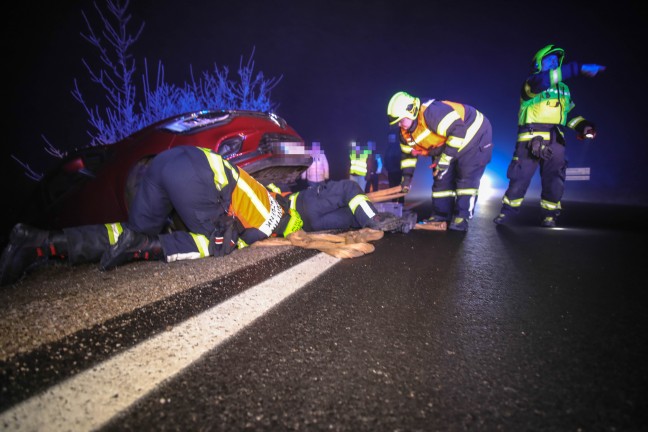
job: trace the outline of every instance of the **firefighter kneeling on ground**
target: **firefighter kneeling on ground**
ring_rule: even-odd
[[[0,259],[0,286],[13,283],[33,268],[47,263],[49,259],[66,260],[70,265],[99,261],[100,270],[110,270],[120,265],[137,260],[158,260],[169,262],[213,256],[223,256],[261,240],[276,236],[284,237],[301,230],[312,231],[363,228],[391,232],[408,232],[410,223],[390,213],[380,213],[356,183],[350,180],[334,181],[296,193],[282,193],[268,189],[245,172],[210,150],[191,146],[181,146],[163,152],[153,159],[142,180],[130,210],[127,222],[80,226],[48,231],[21,224],[15,225]],[[174,209],[188,230],[163,233]]]

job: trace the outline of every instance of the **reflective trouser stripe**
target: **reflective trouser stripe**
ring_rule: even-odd
[[[456,194],[459,196],[465,196],[469,195],[470,196],[474,196],[478,195],[478,189],[472,188],[469,188],[465,189],[458,189],[456,190]]]
[[[457,193],[453,190],[446,190],[444,191],[437,191],[432,193],[432,197],[435,198],[440,198],[455,197]]]
[[[375,213],[371,207],[368,203],[370,200],[366,195],[362,194],[358,194],[349,201],[349,207],[354,215],[355,215],[358,207],[360,207],[370,220],[374,215],[375,217]]]
[[[209,251],[210,241],[206,236],[199,234],[179,231],[167,234],[161,236],[164,248],[173,251],[166,256],[166,261],[171,262],[203,258],[211,255]]]
[[[200,254],[200,258],[202,258],[210,255],[209,250],[210,241],[207,237],[201,234],[190,233],[198,249],[198,253]]]
[[[561,209],[561,205],[560,202],[557,203],[544,200],[541,200],[540,204],[542,208],[552,211]]]
[[[502,200],[502,203],[510,206],[511,207],[516,207],[514,208],[520,207],[524,199],[525,198],[521,198],[514,200],[510,200],[508,197],[504,196]]]
[[[105,224],[106,230],[107,228],[107,232],[109,243],[110,245],[114,245],[123,231],[123,227],[122,227],[121,223],[112,223],[108,224]]]

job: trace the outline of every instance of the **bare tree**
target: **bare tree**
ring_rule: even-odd
[[[145,25],[142,23],[133,34],[130,30],[132,17],[128,12],[129,0],[106,0],[105,11],[93,2],[102,30],[96,31],[86,13],[81,11],[88,30],[80,36],[96,48],[98,61],[92,63],[82,59],[91,81],[99,87],[103,96],[100,101],[93,104],[86,99],[76,78],[71,94],[85,110],[90,128],[86,132],[90,140],[84,146],[92,146],[112,144],[151,124],[177,114],[204,109],[241,109],[257,111],[273,111],[279,106],[271,101],[270,92],[281,81],[282,77],[266,79],[262,72],[254,73],[254,48],[246,63],[241,55],[238,71],[238,80],[229,78],[229,68],[225,66],[220,68],[215,63],[213,72],[203,72],[198,80],[194,78],[193,68],[189,65],[191,81],[178,86],[165,81],[163,63],[158,61],[155,81],[152,85],[147,60],[143,59],[143,72],[141,76],[141,89],[136,85],[137,63],[132,54],[132,47],[142,34]],[[50,155],[57,158],[63,158],[67,153],[53,145],[48,139],[42,136],[45,143],[44,150]],[[38,181],[43,176],[12,154],[13,159],[24,168],[26,176]]]

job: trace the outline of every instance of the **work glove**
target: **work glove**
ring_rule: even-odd
[[[440,180],[444,177],[448,170],[453,157],[447,156],[444,152],[440,156],[434,171],[433,175],[435,179]]]
[[[432,168],[433,174],[437,166],[440,159],[440,156],[437,156],[433,158],[432,161],[431,165],[429,165],[429,167],[431,170]]]
[[[410,175],[404,175],[402,179],[401,186],[401,193],[403,193],[407,194],[411,190],[411,186],[412,176]]]
[[[225,214],[215,224],[215,229],[210,236],[210,253],[216,257],[221,257],[229,254],[237,248],[238,236],[237,224],[234,218]]]
[[[535,136],[528,142],[527,146],[532,155],[537,158],[540,158],[543,148],[545,147],[543,143],[544,139],[540,136]]]
[[[595,138],[597,133],[594,127],[592,126],[585,126],[582,133],[577,134],[577,139],[582,140],[590,139],[594,139]]]
[[[606,67],[604,66],[599,65],[595,64],[585,64],[581,65],[581,74],[582,74],[588,77],[593,77],[602,72],[605,71]]]
[[[596,137],[597,132],[594,124],[586,120],[581,121],[576,129],[577,134],[576,136],[578,140],[593,139]]]
[[[544,160],[548,160],[552,158],[553,152],[551,146],[547,145],[543,145],[540,151],[540,158]]]
[[[529,150],[533,156],[540,159],[547,160],[551,158],[553,154],[553,151],[549,144],[544,144],[544,139],[540,136],[535,136],[528,142],[527,146]]]
[[[412,156],[417,156],[415,157],[422,156],[427,156],[429,155],[429,151],[418,146],[418,145],[414,147],[413,146],[411,153]]]

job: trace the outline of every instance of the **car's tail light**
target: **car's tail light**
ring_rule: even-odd
[[[63,167],[63,171],[70,174],[74,173],[79,172],[85,169],[85,165],[82,158],[79,157],[71,160],[66,163]]]

